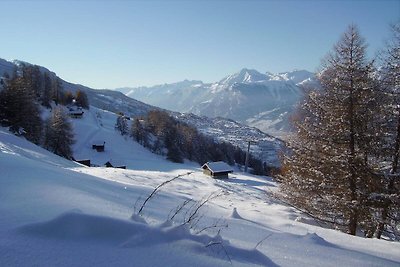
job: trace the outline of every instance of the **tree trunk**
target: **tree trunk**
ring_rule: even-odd
[[[354,98],[353,94],[354,86],[354,81],[353,76],[354,75],[350,74],[350,87],[349,106],[348,113],[349,117],[350,129],[350,141],[349,143],[350,157],[348,162],[350,170],[350,179],[349,183],[351,206],[351,210],[349,218],[349,224],[348,233],[352,235],[356,235],[357,223],[357,218],[358,216],[357,207],[354,202],[356,202],[357,198],[357,193],[356,195],[357,187],[356,180],[357,178],[355,162],[355,141],[354,112]],[[353,58],[352,60],[352,53],[350,59],[352,64]]]
[[[399,115],[398,116],[397,132],[397,136],[395,142],[395,148],[394,155],[393,159],[392,166],[391,174],[396,174],[398,171],[398,167],[400,152],[400,108],[398,108]],[[394,178],[392,178],[390,182],[391,186],[390,185],[389,190],[392,190],[393,188],[394,182]]]
[[[385,224],[387,218],[388,212],[388,206],[385,206],[383,209],[381,216],[381,220],[378,224],[375,234],[375,237],[378,239],[380,239],[383,233]]]

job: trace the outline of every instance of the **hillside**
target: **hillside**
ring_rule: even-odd
[[[261,132],[258,130],[222,117],[216,118],[209,118],[197,116],[190,114],[184,114],[168,111],[171,115],[184,122],[194,126],[201,132],[218,140],[227,141],[238,146],[243,150],[247,150],[247,140],[256,141],[251,148],[252,153],[262,161],[266,161],[268,165],[279,166],[279,161],[277,155],[283,146],[283,143],[279,140]],[[117,113],[121,112],[131,117],[142,116],[146,115],[149,111],[160,108],[146,104],[131,98],[117,91],[102,89],[93,89],[82,85],[70,83],[60,79],[64,91],[70,91],[74,93],[79,90],[83,91],[87,94],[90,105],[99,109]],[[21,64],[31,64],[29,63],[16,60],[11,62],[0,59],[0,77],[5,73],[12,75],[13,71],[18,69]],[[39,66],[41,73],[45,72],[54,78],[58,76],[43,66]],[[190,82],[185,82],[175,88],[182,91]],[[159,92],[155,92],[156,96],[158,94],[163,95]]]
[[[203,116],[198,116],[191,114],[187,114],[173,113],[174,117],[181,121],[194,126],[201,132],[209,136],[212,136],[218,140],[227,142],[239,147],[246,151],[247,150],[248,142],[251,140],[250,153],[256,157],[264,161],[271,166],[279,167],[280,165],[279,153],[284,149],[285,145],[283,141],[278,138],[274,137],[263,132],[256,128],[241,124],[235,121],[219,117],[214,118],[210,118]]]
[[[90,104],[93,106],[113,112],[122,112],[131,116],[140,116],[145,114],[152,109],[156,109],[158,108],[133,99],[117,91],[104,89],[95,89],[87,87],[83,85],[70,83],[64,80],[60,79],[63,90],[74,93],[79,90],[84,91],[88,96]],[[5,73],[11,76],[15,70],[18,70],[20,65],[24,64],[31,65],[31,63],[15,60],[10,62],[0,58],[0,78]],[[38,67],[43,74],[45,72],[53,78],[57,77],[55,73],[42,66]]]
[[[4,128],[0,128],[0,213],[4,215],[0,220],[0,266],[9,266],[202,266],[396,266],[400,264],[399,243],[350,236],[336,231],[315,226],[312,220],[275,200],[270,193],[277,191],[280,186],[269,177],[260,178],[236,171],[226,180],[215,180],[203,175],[198,165],[193,163],[175,164],[149,152],[136,143],[115,133],[113,126],[117,115],[93,108],[85,113],[84,118],[72,120],[77,139],[74,149],[74,155],[90,159],[99,165],[108,159],[125,160],[128,170],[99,167],[87,167],[68,161],[7,132]],[[193,171],[165,185],[146,205],[141,216],[132,216],[155,187],[165,181]],[[220,196],[210,200],[201,207],[194,223],[182,224],[201,201],[216,194]],[[91,147],[91,143],[106,140],[105,152],[95,152]],[[190,202],[171,220],[166,222],[184,201]]]
[[[231,119],[256,127],[269,134],[283,138],[290,130],[289,123],[289,117],[303,96],[303,86],[317,86],[314,74],[307,71],[300,70],[291,72],[276,74],[267,73],[263,74],[255,70],[243,69],[240,72],[230,75],[215,83],[207,84],[200,81],[184,81],[177,83],[160,85],[151,87],[129,88],[116,89],[131,97],[152,105],[175,111],[210,117],[222,117]]]

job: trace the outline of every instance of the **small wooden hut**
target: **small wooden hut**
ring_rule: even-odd
[[[210,176],[214,178],[228,178],[228,174],[233,172],[233,168],[224,162],[220,161],[217,162],[209,162],[205,163],[202,167],[203,171],[203,173]]]
[[[104,165],[105,167],[118,168],[122,169],[126,169],[126,166],[124,165],[120,165],[113,163],[115,162],[107,161]]]
[[[105,143],[104,141],[102,145],[98,144],[94,144],[92,145],[92,149],[94,149],[98,152],[104,152],[105,147]]]
[[[74,106],[70,106],[69,109],[69,116],[72,118],[82,118],[82,117],[84,113],[83,109],[80,107]]]
[[[84,111],[70,111],[69,114],[70,117],[73,118],[82,118],[82,117],[84,113]]]

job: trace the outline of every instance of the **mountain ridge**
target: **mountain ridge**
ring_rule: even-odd
[[[200,81],[191,81],[185,80],[177,83],[157,85],[150,87],[124,88],[123,92],[127,95],[146,103],[173,111],[187,113],[214,118],[223,117],[237,121],[257,128],[269,134],[284,138],[290,132],[289,117],[305,93],[303,87],[319,87],[314,73],[304,70],[297,70],[275,74],[267,72],[261,73],[253,69],[244,68],[238,72],[229,75],[214,83],[204,83]]]

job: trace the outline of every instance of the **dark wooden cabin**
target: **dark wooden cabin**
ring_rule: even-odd
[[[96,144],[94,144],[92,145],[92,149],[94,149],[98,152],[104,152],[105,148],[105,143],[104,141],[102,145]]]
[[[118,168],[122,169],[126,169],[126,166],[124,165],[118,165],[114,164],[109,161],[107,161],[104,165],[106,166],[104,167]]]
[[[84,113],[84,111],[71,111],[73,112],[69,112],[69,116],[72,118],[82,118],[82,117]]]
[[[228,174],[233,172],[233,168],[224,162],[220,161],[218,162],[209,162],[205,163],[202,167],[203,171],[203,173],[210,176],[214,178],[228,178]]]

